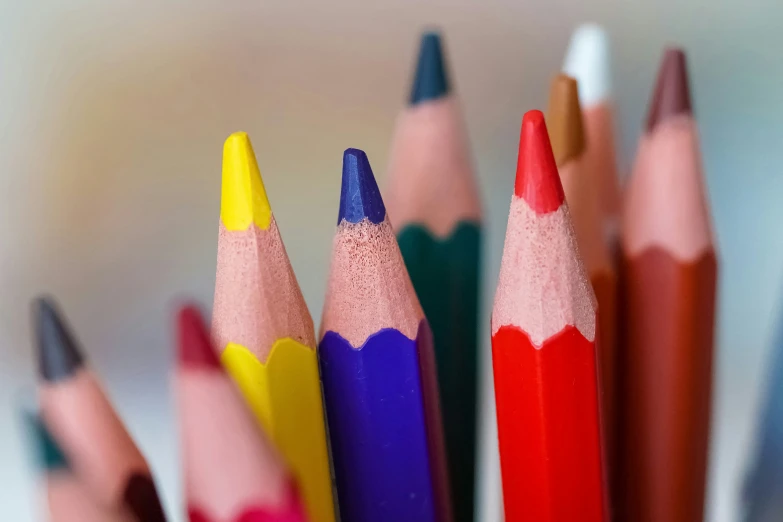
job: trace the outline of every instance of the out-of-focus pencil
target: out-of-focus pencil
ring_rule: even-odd
[[[456,522],[473,521],[476,431],[477,333],[481,211],[465,129],[457,98],[451,89],[440,35],[431,31],[423,36],[409,104],[399,116],[391,155],[387,204],[403,258],[433,334],[454,514]]]
[[[217,271],[213,315],[213,332],[224,363],[265,429],[282,453],[301,485],[309,516],[315,522],[334,522],[334,510],[313,323],[289,261],[269,203],[248,134],[239,132],[229,136],[224,145],[221,217],[219,230]]]
[[[624,310],[627,315],[622,368],[624,388],[621,392],[624,403],[622,414],[623,458],[622,484],[624,505],[623,521],[688,522],[703,520],[705,486],[709,436],[717,263],[710,215],[705,195],[696,125],[692,113],[684,52],[676,48],[665,51],[651,102],[645,132],[640,141],[633,173],[629,181],[624,210],[622,242]]]
[[[165,516],[148,465],[109,402],[93,373],[86,365],[77,342],[52,301],[41,297],[34,302],[34,332],[37,339],[40,377],[39,396],[42,419],[60,445],[69,462],[89,492],[104,509],[120,511],[127,508],[140,522],[165,522]]]
[[[124,507],[119,510],[112,510],[99,505],[86,489],[72,469],[61,449],[39,417],[31,414],[26,414],[29,435],[34,439],[37,460],[45,474],[45,510],[48,522],[132,522],[136,521]]]
[[[451,518],[434,356],[430,331],[407,272],[367,157],[361,150],[349,149],[344,152],[341,199],[321,328],[319,355],[341,520],[345,522],[451,522]]]
[[[551,85],[547,123],[554,153],[577,240],[580,254],[598,302],[598,344],[602,412],[605,456],[610,477],[614,468],[616,445],[616,343],[617,279],[609,249],[605,237],[604,222],[601,210],[596,175],[590,170],[595,168],[588,158],[578,93],[577,80],[561,74],[556,76]]]
[[[742,521],[747,522],[772,522],[783,520],[783,323],[779,323],[779,329],[773,350],[771,370],[768,377],[768,388],[764,399],[765,405],[761,413],[754,456],[743,490],[743,512]]]
[[[616,243],[619,230],[619,220],[621,208],[620,180],[618,176],[615,141],[610,39],[605,30],[597,24],[590,23],[579,26],[572,36],[563,67],[563,72],[577,80],[579,88],[579,99],[582,109],[586,141],[585,162],[591,166],[586,170],[597,192],[611,252],[616,252]]]
[[[492,315],[492,343],[500,452],[506,522],[600,522],[606,520],[606,497],[603,475],[596,351],[597,320],[595,298],[581,260],[542,112],[530,111],[523,117],[516,177],[498,283]]]
[[[174,382],[179,410],[181,435],[183,442],[187,508],[190,522],[305,522],[306,517],[293,480],[286,470],[284,464],[247,407],[235,385],[224,371],[210,341],[208,332],[199,312],[194,307],[185,307],[178,314],[178,354]]]

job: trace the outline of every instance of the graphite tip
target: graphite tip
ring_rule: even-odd
[[[410,104],[415,105],[424,101],[437,99],[445,96],[449,93],[450,89],[440,34],[436,32],[427,32],[423,34],[410,99]]]
[[[555,211],[561,206],[564,200],[564,194],[548,134],[543,114],[537,110],[531,110],[524,115],[521,127],[517,167],[515,183],[515,195],[525,200],[530,207],[538,214],[544,214]]]
[[[178,327],[178,344],[179,350],[178,357],[180,365],[194,368],[215,369],[222,369],[221,364],[211,342],[207,327],[200,312],[195,306],[187,305],[179,310],[177,319]]]
[[[66,379],[83,366],[84,362],[80,349],[67,324],[58,311],[57,306],[51,298],[45,297],[39,297],[33,301],[33,314],[34,336],[37,342],[39,369],[39,373],[44,380],[52,382]]]
[[[649,109],[646,128],[649,133],[656,125],[670,117],[682,114],[686,115],[691,114],[692,110],[685,52],[679,48],[670,48],[665,50],[659,69],[655,87]]]
[[[354,224],[366,219],[375,224],[382,223],[387,213],[376,181],[366,154],[358,149],[349,148],[344,152],[342,174],[342,182],[338,220],[338,225],[344,220]]]
[[[224,143],[222,174],[221,219],[226,229],[240,231],[245,230],[253,223],[261,229],[267,229],[270,225],[272,214],[268,199],[250,139],[245,132],[236,132],[229,136]]]
[[[573,33],[566,55],[562,71],[578,81],[580,102],[586,108],[611,98],[612,90],[610,41],[607,33],[600,25],[589,23],[580,26]]]
[[[580,156],[585,151],[585,141],[581,109],[579,101],[577,82],[574,78],[559,73],[551,83],[548,113],[546,118],[553,150],[557,165],[562,166],[567,162]]]

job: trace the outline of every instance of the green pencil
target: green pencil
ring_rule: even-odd
[[[476,447],[477,344],[478,284],[480,270],[481,210],[468,147],[466,132],[457,100],[450,88],[440,37],[437,33],[426,33],[423,37],[409,105],[402,112],[398,120],[391,157],[387,203],[389,217],[397,232],[399,245],[412,281],[433,332],[437,364],[442,417],[444,424],[454,518],[455,522],[472,522],[474,515],[474,494]]]

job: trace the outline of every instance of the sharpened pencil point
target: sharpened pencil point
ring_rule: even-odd
[[[409,103],[413,105],[429,100],[437,99],[445,96],[449,93],[450,89],[440,34],[436,32],[427,32],[422,37],[418,60]]]
[[[338,220],[338,226],[343,219],[351,223],[357,223],[365,219],[376,224],[382,223],[387,213],[376,181],[366,154],[362,150],[349,148],[344,153],[342,175],[342,182]]]
[[[578,157],[585,151],[585,141],[581,109],[579,102],[577,80],[559,73],[551,83],[548,113],[546,119],[553,150],[557,165],[561,166],[570,160]]]
[[[272,214],[252,145],[248,136],[245,132],[236,132],[228,137],[224,145],[222,175],[221,219],[226,229],[239,231],[246,230],[252,222],[261,229],[267,229],[270,225]]]
[[[589,107],[609,99],[612,94],[611,63],[609,36],[601,26],[593,23],[588,23],[577,28],[572,36],[563,66],[563,72],[577,80],[579,85],[579,98],[582,106]]]
[[[33,304],[33,320],[39,360],[39,372],[45,381],[57,381],[69,378],[78,369],[83,366],[84,361],[77,343],[66,323],[58,311],[55,303],[51,298],[41,297],[35,300]]]
[[[68,469],[69,465],[67,460],[59,445],[55,440],[41,418],[37,415],[30,413],[25,413],[24,416],[34,443],[36,447],[36,457],[41,468],[46,471],[62,469]]]
[[[669,48],[665,52],[659,69],[654,92],[650,105],[646,128],[649,133],[656,125],[670,117],[682,114],[685,115],[690,114],[692,110],[685,53],[680,48]]]
[[[517,168],[515,183],[515,195],[525,200],[534,211],[539,214],[545,214],[557,210],[562,204],[564,200],[564,194],[543,115],[539,110],[531,110],[524,115],[521,128]]]
[[[179,361],[181,366],[196,367],[208,369],[213,368],[221,369],[222,367],[217,355],[212,345],[208,331],[200,311],[194,306],[190,305],[182,307],[178,314],[178,329]]]

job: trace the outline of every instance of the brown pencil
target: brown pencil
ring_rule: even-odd
[[[623,223],[622,240],[624,304],[628,315],[624,375],[623,435],[624,439],[623,478],[625,507],[623,520],[638,522],[695,522],[703,519],[712,373],[713,338],[717,264],[709,212],[704,190],[696,125],[692,114],[684,52],[678,49],[668,49],[664,55],[628,190]]]
[[[147,464],[105,395],[93,373],[86,365],[76,340],[51,300],[40,298],[34,304],[34,330],[37,338],[40,376],[39,393],[41,416],[87,489],[105,509],[119,510],[126,508],[141,522],[164,522],[165,517]]]
[[[586,153],[586,142],[576,80],[560,73],[552,82],[547,120],[553,150],[573,223],[579,250],[598,302],[598,341],[597,346],[600,372],[604,449],[609,475],[613,472],[615,460],[616,436],[616,306],[617,278],[604,233],[604,222],[600,205],[600,195],[594,174],[589,171],[594,167]]]
[[[304,522],[306,518],[293,481],[282,461],[254,418],[235,385],[224,371],[209,338],[203,319],[194,307],[184,307],[178,315],[178,362],[174,378],[174,386],[178,401],[185,468],[185,486],[189,522]]]
[[[134,522],[135,518],[125,509],[112,510],[99,505],[87,490],[74,472],[58,444],[52,437],[47,428],[38,415],[28,414],[26,418],[29,433],[35,447],[36,458],[40,468],[44,472],[43,488],[46,518],[49,522]]]

